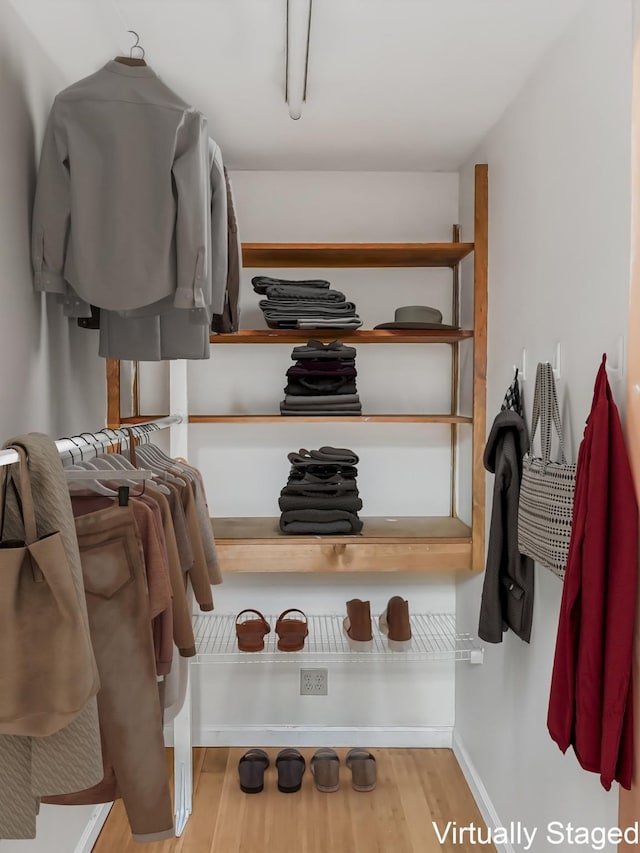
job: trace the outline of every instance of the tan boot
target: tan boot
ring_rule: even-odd
[[[369,600],[364,602],[358,599],[354,599],[347,602],[347,615],[343,621],[343,628],[348,638],[350,647],[356,651],[364,651],[373,648],[373,640],[371,623],[370,604]]]
[[[387,636],[389,649],[393,651],[407,651],[411,646],[411,631],[408,602],[399,596],[394,596],[389,601],[386,609],[379,617],[379,627],[381,632]]]

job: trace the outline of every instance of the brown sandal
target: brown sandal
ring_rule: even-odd
[[[354,748],[349,751],[346,756],[346,766],[352,770],[352,786],[354,790],[361,792],[368,792],[374,790],[376,786],[376,760],[374,755],[366,749]]]
[[[318,791],[328,793],[336,792],[339,788],[340,761],[337,753],[332,748],[320,748],[314,753],[310,763],[312,773],[315,779],[315,784]]]
[[[305,639],[308,635],[308,625],[307,618],[303,611],[296,608],[291,608],[282,612],[277,620],[275,629],[278,636],[278,649],[282,651],[298,651],[303,649]],[[302,615],[303,620],[291,618],[284,618],[291,613],[298,613]]]
[[[246,609],[237,614],[235,627],[239,651],[256,652],[264,649],[264,636],[270,633],[270,627],[265,617],[259,611],[252,609]],[[255,614],[260,618],[256,619],[248,619],[238,624],[238,620],[242,615],[248,613]]]

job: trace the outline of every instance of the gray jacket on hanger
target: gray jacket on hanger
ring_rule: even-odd
[[[228,278],[227,191],[220,147],[211,138],[208,142],[209,148],[209,172],[211,207],[208,253],[212,263],[211,305],[203,309],[183,310],[170,305],[152,314],[147,310],[144,316],[134,311],[125,313],[105,310],[101,311],[99,353],[102,357],[123,360],[150,361],[178,359],[208,359],[210,355],[209,328],[212,314],[223,312]]]
[[[492,643],[502,642],[503,632],[511,628],[523,641],[530,642],[534,596],[534,563],[530,558],[520,554],[518,547],[518,510],[523,457],[529,446],[526,426],[522,417],[514,411],[504,410],[496,416],[484,453],[484,467],[495,475],[492,511],[486,569],[482,594],[478,634],[482,640]]]
[[[65,294],[68,284],[80,298],[96,306],[117,311],[133,310],[170,298],[177,309],[204,308],[211,305],[211,264],[207,254],[210,238],[208,132],[205,118],[163,84],[149,66],[130,66],[111,60],[102,69],[64,90],[56,97],[45,133],[35,199],[32,238],[32,255],[36,290]]]

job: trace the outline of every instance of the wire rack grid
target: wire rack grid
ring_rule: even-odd
[[[196,663],[241,663],[334,662],[398,661],[449,660],[483,663],[483,646],[470,634],[456,634],[454,613],[425,613],[411,616],[412,641],[409,648],[400,652],[389,649],[386,636],[380,633],[377,624],[372,622],[373,641],[369,650],[357,651],[350,647],[348,638],[343,631],[343,617],[336,615],[316,615],[307,617],[309,633],[302,651],[284,652],[278,650],[275,630],[276,616],[266,616],[272,630],[265,638],[265,650],[250,653],[238,651],[235,629],[235,616],[228,614],[196,616],[194,623],[197,657],[191,660]]]

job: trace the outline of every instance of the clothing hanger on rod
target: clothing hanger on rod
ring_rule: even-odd
[[[169,466],[169,461],[152,443],[138,448],[137,453],[138,461],[160,470],[165,471]],[[174,460],[170,460],[172,465]]]
[[[88,490],[92,493],[111,498],[118,496],[118,493],[106,486],[97,479],[98,472],[88,470],[77,465],[73,465],[64,469],[68,487],[70,492],[73,493],[80,491],[84,492]]]
[[[149,443],[140,444],[136,450],[136,454],[139,459],[152,467],[156,466],[163,471],[176,466],[176,460],[167,454],[151,441],[151,434],[157,430],[152,424],[138,426],[137,429],[142,430]]]
[[[130,462],[122,453],[113,453],[108,455],[109,457],[106,461],[113,469],[126,470],[130,471],[135,470],[134,466]]]
[[[91,497],[85,493],[88,490],[96,494],[111,498],[118,497],[120,506],[127,506],[129,497],[140,497],[145,493],[147,480],[153,479],[153,472],[141,469],[133,471],[111,469],[108,465],[107,469],[96,467],[97,459],[90,462],[85,462],[81,465],[73,465],[65,469],[66,477],[71,493],[84,492],[77,497]],[[116,491],[104,485],[103,481],[111,483],[116,482],[120,484]],[[142,489],[137,492],[130,492],[130,488],[138,486],[141,482]]]
[[[91,456],[97,455],[104,451],[105,445],[105,439],[99,438],[93,433],[87,431],[77,435],[73,438],[81,438],[85,443],[85,450],[91,451]],[[85,457],[81,450],[81,458]],[[77,444],[73,439],[68,439],[74,443]]]
[[[142,481],[144,490],[144,481],[153,475],[151,471],[129,471],[124,468],[119,468],[112,465],[110,461],[104,457],[97,457],[84,465],[91,466],[91,470],[105,472],[109,471],[113,473],[107,479],[120,482],[124,485],[135,487]]]
[[[140,479],[135,475],[139,475],[140,470],[139,466],[134,466],[130,460],[124,455],[120,453],[112,453],[103,455],[92,461],[96,463],[105,471],[109,468],[120,472],[121,476],[128,476],[133,480]],[[156,471],[146,470],[147,479],[153,479],[153,487],[158,491],[166,496],[170,495],[170,490],[157,479]],[[130,443],[136,437],[131,430],[127,428],[127,436],[122,437],[121,441],[124,443]],[[148,464],[147,468],[153,467]],[[128,471],[128,475],[124,473]]]
[[[144,58],[145,56],[145,49],[139,44],[140,40],[138,33],[132,30],[128,30],[128,32],[135,36],[136,40],[130,50],[130,54],[128,57],[124,56],[116,56],[115,61],[125,65],[136,67],[137,66],[146,66],[147,64]],[[141,51],[141,57],[134,57],[133,53],[136,48]]]
[[[146,480],[153,476],[151,471],[145,470],[128,471],[124,477],[123,472],[127,467],[123,464],[113,467],[107,463],[107,474],[101,462],[105,457],[93,457],[91,461],[85,460],[82,446],[73,438],[68,438],[70,442],[78,447],[80,455],[80,463],[65,467],[65,475],[70,488],[70,492],[84,491],[88,490],[94,493],[107,497],[118,497],[120,505],[127,505],[129,496],[129,488],[142,482],[142,491],[131,496],[139,496],[145,493]],[[93,452],[97,446],[84,437],[89,435],[98,442],[96,436],[90,433],[86,433],[79,436]],[[110,482],[117,481],[122,481],[122,485],[116,491],[104,485],[102,481]],[[73,453],[70,449],[72,461],[74,461]]]
[[[139,448],[138,449],[138,453],[142,458],[153,459],[160,465],[163,467],[175,465],[175,460],[166,454],[158,447],[152,443],[150,443]]]
[[[61,452],[61,457],[63,461],[63,467],[67,468],[65,456],[67,455],[70,457],[72,466],[76,463],[76,459],[74,450],[70,447]],[[83,461],[84,457],[81,446],[71,437],[65,437],[60,441],[68,441],[78,449],[79,453],[79,461]]]
[[[136,470],[128,459],[120,453],[114,452],[106,454],[98,454],[97,459],[105,460],[106,464],[114,470]],[[99,442],[98,435],[106,435],[110,447],[120,446],[127,441],[127,437],[119,435],[117,431],[106,428],[97,432],[93,437]],[[106,467],[103,463],[101,467]]]

